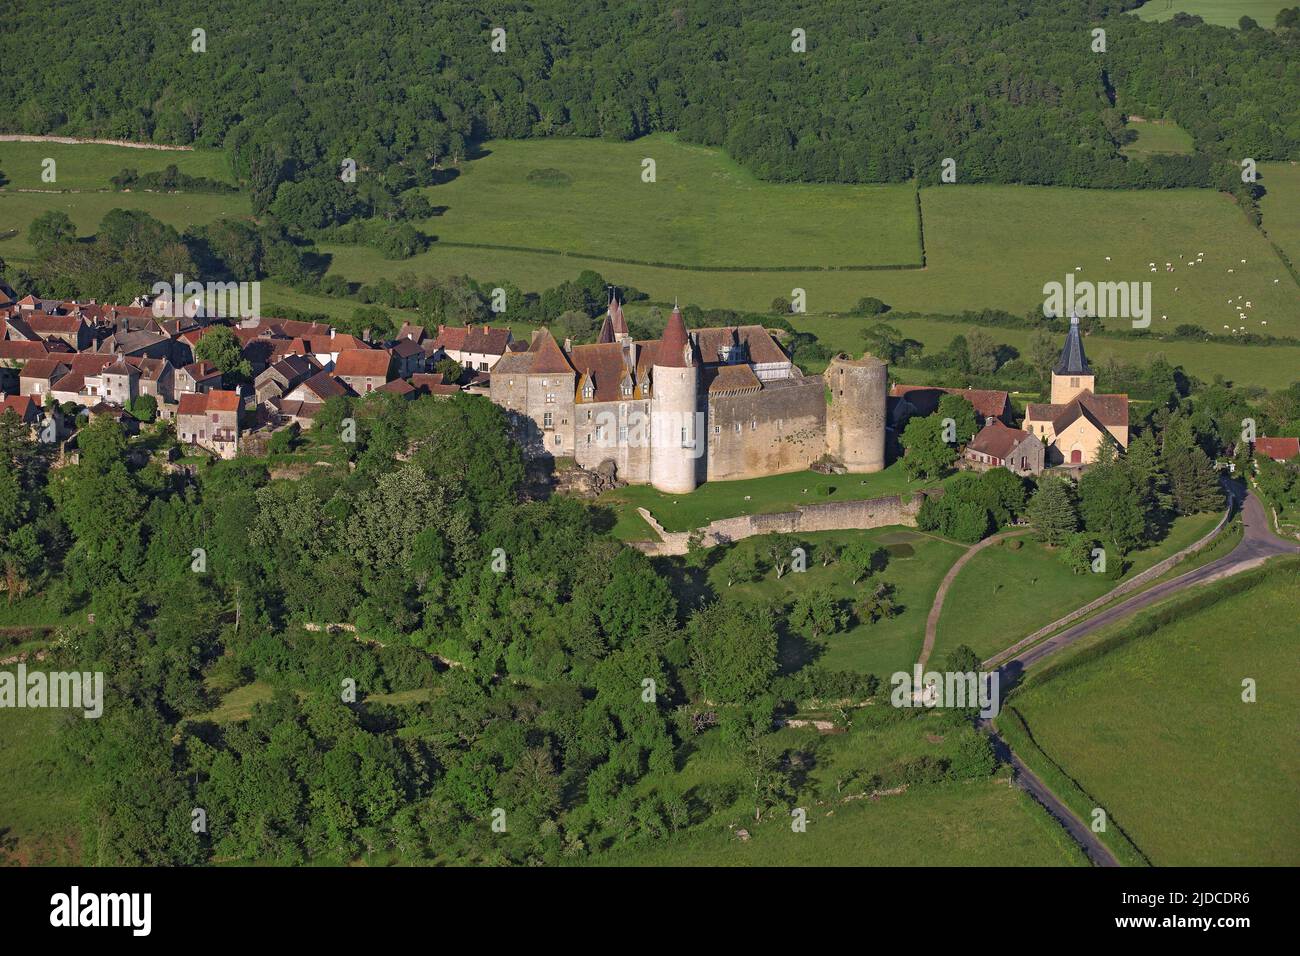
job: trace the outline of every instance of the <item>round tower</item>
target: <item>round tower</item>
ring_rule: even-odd
[[[885,467],[885,438],[887,383],[887,368],[886,363],[867,352],[861,359],[854,360],[844,355],[834,357],[823,376],[828,389],[826,437],[827,452],[842,462],[849,473],[867,473],[879,471]]]
[[[651,484],[660,491],[671,493],[689,493],[697,487],[698,463],[707,446],[707,437],[697,419],[699,378],[699,370],[680,309],[675,306],[656,349],[652,367],[651,428],[652,443],[650,468]]]

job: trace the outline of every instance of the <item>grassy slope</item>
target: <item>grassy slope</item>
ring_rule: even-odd
[[[1239,20],[1243,15],[1253,17],[1262,27],[1269,28],[1273,26],[1278,11],[1294,4],[1288,0],[1171,0],[1149,0],[1133,12],[1145,21],[1165,21],[1182,12],[1202,17],[1207,24],[1236,28]]]
[[[431,201],[447,210],[420,227],[444,240],[532,247],[592,255],[709,266],[920,264],[913,188],[907,185],[773,184],[761,182],[718,150],[680,143],[672,135],[658,134],[630,143],[567,139],[495,141],[487,145],[487,156],[461,166],[461,175],[447,184],[425,190]],[[564,185],[542,185],[527,178],[535,170],[556,170],[568,177]],[[641,181],[642,159],[656,160],[656,182]]]
[[[69,718],[69,712],[51,709],[39,710],[5,708],[0,711],[0,862],[76,864],[78,795],[69,792],[56,756],[56,733],[62,721]]]
[[[1055,551],[1026,537],[1020,550],[1012,550],[1004,543],[983,550],[960,572],[946,598],[937,633],[935,655],[938,660],[959,644],[967,644],[984,660],[1050,622],[1100,596],[1204,536],[1219,521],[1219,514],[1205,514],[1178,518],[1168,536],[1157,545],[1131,555],[1132,566],[1124,578],[1117,581],[1098,574],[1076,575],[1062,563]]]
[[[1300,828],[1294,810],[1300,795],[1300,767],[1293,744],[1300,729],[1300,678],[1293,664],[1300,607],[1300,581],[1294,569],[1110,651],[1019,693],[1013,700],[1042,749],[1100,803],[1156,865],[1295,865],[1300,862]],[[1258,680],[1258,702],[1241,702],[1244,677]]]
[[[836,807],[832,817],[822,807],[809,814],[807,831],[795,834],[784,818],[748,828],[753,837],[745,844],[724,828],[686,835],[657,846],[620,850],[594,860],[601,865],[658,866],[1041,866],[1080,865],[1084,863],[1064,835],[1024,793],[995,780],[933,789],[884,798],[875,803],[860,801]]]
[[[62,144],[47,142],[0,142],[0,167],[9,181],[5,189],[65,189],[94,190],[110,188],[109,180],[125,168],[131,168],[142,174],[162,170],[174,164],[184,174],[234,183],[224,152],[214,149],[183,151],[142,149],[98,144]],[[42,181],[42,161],[47,158],[56,160],[56,182],[52,184]]]

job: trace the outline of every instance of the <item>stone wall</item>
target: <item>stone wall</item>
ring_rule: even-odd
[[[714,521],[702,528],[704,546],[709,547],[725,544],[751,536],[778,533],[806,533],[837,530],[862,530],[892,525],[915,526],[917,513],[926,497],[927,492],[917,492],[908,497],[895,496],[811,505],[789,512],[741,516]],[[639,513],[660,537],[660,541],[638,542],[633,545],[648,555],[679,555],[687,553],[691,532],[666,532],[646,509],[638,508]]]
[[[732,395],[709,396],[707,423],[707,481],[753,478],[806,469],[824,453],[826,412],[823,384],[819,378],[809,377],[770,382],[762,391]]]

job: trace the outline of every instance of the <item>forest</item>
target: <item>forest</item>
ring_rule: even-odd
[[[179,0],[161,18],[150,4],[59,1],[21,5],[7,17],[0,55],[25,67],[0,75],[0,132],[69,135],[222,147],[258,214],[275,205],[280,219],[317,229],[358,216],[408,218],[401,193],[413,186],[437,184],[489,139],[564,136],[628,139],[668,129],[692,142],[720,146],[762,178],[783,181],[938,183],[943,158],[955,159],[960,181],[1088,186],[1230,186],[1240,159],[1275,160],[1295,156],[1300,145],[1300,32],[1292,26],[1238,31],[1204,25],[1189,17],[1158,24],[1119,14],[1137,5],[1133,0],[966,0],[959,17],[945,0],[850,2],[654,2],[620,6],[589,0],[484,4],[300,0],[270,8],[243,0]],[[1197,153],[1131,162],[1119,151],[1133,136],[1126,115],[1170,118],[1192,134]],[[346,159],[363,171],[357,197],[337,188]],[[1105,53],[1091,49],[1098,26],[1106,32]],[[792,50],[794,29],[805,31],[806,50]]]

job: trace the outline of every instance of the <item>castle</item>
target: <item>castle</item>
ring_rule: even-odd
[[[572,457],[580,467],[595,469],[612,463],[620,480],[673,493],[691,492],[702,482],[750,478],[802,470],[827,457],[850,473],[876,472],[885,466],[887,365],[869,354],[857,360],[837,356],[821,377],[805,376],[765,329],[759,325],[688,330],[679,308],[675,307],[659,340],[636,341],[631,337],[619,303],[612,298],[596,344],[561,346],[545,328],[535,333],[526,349],[506,353],[491,370],[491,400],[508,411],[516,437],[529,456]]]

